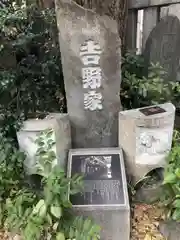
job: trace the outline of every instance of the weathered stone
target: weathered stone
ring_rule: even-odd
[[[132,180],[135,184],[140,180],[149,172],[154,169],[164,167],[166,162],[165,159],[171,148],[174,123],[175,111],[175,107],[171,103],[167,103],[156,106],[153,106],[149,108],[137,109],[123,111],[119,113],[119,145],[123,150],[125,154],[125,162],[127,165],[127,170],[129,175],[132,176]],[[160,114],[158,108],[155,107],[160,107]]]
[[[137,184],[135,190],[135,194],[133,197],[133,201],[136,202],[142,202],[148,204],[152,204],[160,200],[161,197],[163,193],[163,188],[162,184],[164,177],[164,169],[162,168],[158,169],[156,169],[156,170],[149,173],[142,181]]]
[[[156,63],[158,62],[164,69],[167,73],[164,78],[168,80],[174,81],[178,80],[179,77],[178,72],[180,72],[180,50],[179,46],[180,38],[180,23],[179,19],[175,16],[166,16],[161,19],[161,20],[157,25],[152,31],[146,43],[144,54],[144,55],[147,65],[151,63],[151,62]]]
[[[177,4],[169,5],[161,8],[160,15],[161,19],[162,18],[169,16],[176,16],[180,21],[180,3]],[[177,81],[180,81],[180,64],[178,65],[179,67],[177,68],[176,77]]]
[[[179,240],[180,238],[180,223],[178,223],[174,221],[164,221],[166,222],[161,222],[159,227],[160,229],[160,231],[167,240]]]
[[[134,201],[140,203],[152,204],[158,201],[159,201],[160,197],[161,195],[162,197],[162,181],[161,183],[153,186],[143,187],[137,190],[136,193],[134,197]]]
[[[56,143],[53,149],[56,154],[57,158],[53,164],[57,164],[63,168],[65,168],[67,164],[68,151],[71,147],[71,139],[70,126],[69,119],[67,114],[50,114],[45,119],[41,119],[35,120],[37,119],[28,120],[24,122],[23,126],[17,134],[18,142],[21,150],[24,151],[27,156],[25,162],[26,169],[28,174],[36,174],[36,158],[35,156],[38,146],[35,142],[38,136],[41,132],[50,128],[54,129],[53,130],[52,140]]]
[[[59,32],[59,38],[63,69],[67,102],[67,106],[72,128],[72,144],[73,148],[111,147],[117,147],[118,143],[118,113],[121,108],[119,92],[121,79],[121,54],[120,47],[121,43],[118,34],[118,30],[116,22],[107,16],[101,16],[91,10],[85,9],[74,2],[70,0],[56,0],[56,5],[57,21]]]
[[[169,5],[162,7],[161,6],[160,13],[160,18],[163,18],[167,16],[175,16],[179,18],[180,20],[180,4],[178,3],[176,4]]]
[[[104,149],[88,149],[70,150],[68,164],[68,178],[77,173],[84,175],[84,189],[83,194],[78,194],[72,197],[71,200],[75,214],[94,218],[96,223],[100,225],[102,230],[101,239],[106,240],[120,240],[118,239],[129,240],[130,234],[130,210],[129,203],[125,170],[122,151],[118,148],[108,148]]]

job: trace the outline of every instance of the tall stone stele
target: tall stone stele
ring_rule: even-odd
[[[116,22],[105,15],[101,16],[91,10],[85,9],[71,0],[55,0],[56,5],[57,21],[59,32],[59,38],[66,94],[68,113],[70,118],[72,129],[72,147],[75,148],[111,147],[118,146],[118,113],[121,108],[120,98],[121,66],[121,52],[120,48],[121,42],[118,34],[118,30]]]

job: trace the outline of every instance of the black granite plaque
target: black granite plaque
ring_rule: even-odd
[[[151,107],[145,108],[138,110],[144,114],[144,115],[149,116],[157,114],[166,112],[166,110],[158,106],[155,106]]]
[[[72,156],[72,160],[71,173],[72,175],[78,173],[84,175],[84,192],[71,197],[71,201],[73,205],[105,205],[124,204],[125,202],[123,187],[122,173],[121,169],[120,160],[120,155],[118,154],[105,155],[76,155]]]

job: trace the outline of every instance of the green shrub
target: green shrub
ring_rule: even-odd
[[[2,173],[0,181],[1,199],[0,211],[1,225],[9,231],[13,233],[19,234],[26,240],[52,239],[57,240],[67,239],[71,240],[75,239],[82,240],[96,240],[100,238],[100,227],[87,218],[79,217],[74,216],[72,212],[72,205],[68,197],[82,191],[83,187],[82,176],[78,175],[75,175],[71,178],[67,178],[65,172],[57,166],[53,166],[53,162],[57,158],[53,150],[54,143],[52,139],[52,130],[48,129],[39,135],[36,141],[38,148],[36,153],[37,171],[42,177],[41,186],[42,184],[42,189],[38,191],[34,191],[25,184],[25,176],[23,168],[24,154],[22,158],[19,151],[14,151],[11,149],[11,145],[4,145],[3,143],[1,154],[6,149],[0,163],[0,173]]]
[[[9,197],[12,192],[18,190],[22,185],[21,186],[23,178],[24,180],[23,162],[25,158],[25,155],[14,147],[8,140],[1,136],[0,137],[0,199],[7,198]]]
[[[142,56],[139,56],[131,53],[127,53],[123,59],[122,64],[122,76],[121,93],[120,91],[122,105],[126,109],[138,108],[158,104],[163,103],[171,101],[177,106],[179,105],[180,95],[180,86],[178,82],[168,81],[164,81],[164,76],[166,72],[164,70],[159,64],[152,64],[149,67],[148,76],[144,70],[148,68],[146,66]]]
[[[176,131],[174,132],[173,145],[173,146],[167,160],[168,162],[166,169],[165,168],[163,187],[163,195],[161,199],[161,202],[165,208],[167,215],[168,218],[172,218],[173,220],[180,221],[180,144],[179,146],[180,140],[180,133]]]
[[[66,107],[65,105],[63,77],[61,64],[55,13],[53,9],[49,9],[41,10],[35,5],[26,6],[25,2],[19,6],[13,1],[8,1],[0,9],[0,56],[6,55],[7,52],[12,55],[7,59],[0,59],[0,116],[3,122],[1,125],[3,131],[6,124],[6,129],[10,126],[3,119],[11,121],[10,125],[14,125],[20,119],[35,118],[50,112],[64,112]],[[1,62],[12,62],[12,64],[8,64],[8,67],[1,64]],[[7,129],[7,133],[14,136],[11,129]]]

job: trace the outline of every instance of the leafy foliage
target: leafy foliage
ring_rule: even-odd
[[[34,118],[50,112],[63,112],[65,107],[64,96],[64,91],[63,76],[61,67],[60,54],[57,34],[56,21],[54,9],[40,9],[35,5],[28,5],[23,0],[21,5],[16,4],[16,2],[7,0],[0,9],[0,57],[0,84],[0,114],[2,119],[11,119],[11,123],[13,124],[21,119]],[[11,129],[7,129],[8,134],[12,135]],[[1,124],[3,130],[4,125]]]
[[[12,191],[17,191],[21,186],[22,181],[24,178],[23,164],[24,158],[24,154],[17,150],[9,141],[5,139],[1,136],[0,139],[0,157],[1,155],[0,162],[0,199],[8,198]]]
[[[177,107],[179,103],[180,87],[179,83],[170,81],[164,81],[164,76],[166,72],[164,70],[159,64],[151,64],[147,75],[145,71],[146,68],[145,63],[142,57],[131,53],[127,53],[123,59],[122,66],[122,73],[121,96],[121,100],[125,109],[138,108],[146,106],[158,104],[170,101],[174,103]]]
[[[23,229],[26,225],[27,220],[33,209],[33,205],[37,200],[36,196],[31,192],[27,189],[22,189],[15,192],[14,193],[14,194],[8,198],[6,200],[4,207],[4,214],[5,212],[7,216],[8,217],[4,219],[4,223],[5,227],[11,230],[13,230],[13,232],[18,233],[20,229]]]
[[[72,176],[72,178],[67,178],[65,172],[56,165],[53,164],[56,157],[55,152],[53,152],[54,143],[52,137],[53,132],[52,129],[48,129],[39,135],[36,141],[38,148],[36,153],[37,169],[38,173],[42,175],[42,190],[37,193],[28,187],[24,182],[24,172],[21,166],[22,166],[24,158],[18,158],[21,164],[20,167],[21,174],[18,176],[15,170],[18,166],[14,165],[20,153],[18,152],[15,154],[13,162],[9,162],[7,158],[9,153],[8,150],[2,161],[2,172],[0,164],[0,171],[4,176],[8,177],[7,185],[3,178],[0,182],[0,186],[3,190],[1,208],[1,215],[2,224],[10,231],[20,234],[26,240],[52,239],[65,239],[94,240],[99,239],[100,228],[89,219],[74,216],[72,212],[72,205],[68,197],[81,191],[83,187],[82,180],[82,176],[76,175]],[[3,165],[8,161],[9,165]]]
[[[25,158],[24,154],[22,153],[13,146],[12,142],[6,139],[1,134],[0,137],[0,157],[1,155],[0,162],[0,224],[3,225],[4,223],[5,218],[6,214],[4,206],[5,206],[5,200],[8,199],[13,198],[16,193],[17,192],[23,187],[24,175],[23,166],[23,162]]]
[[[52,129],[48,129],[48,130],[41,132],[35,142],[39,147],[37,150],[36,155],[36,163],[37,173],[42,176],[47,178],[52,169],[52,167],[55,161],[57,164],[57,160],[56,155],[54,151],[55,142],[53,139],[53,135],[54,133]]]
[[[168,164],[164,174],[163,191],[164,195],[163,195],[161,200],[167,211],[167,217],[172,217],[173,220],[180,221],[180,144],[179,146],[180,140],[180,133],[176,131],[174,133],[173,146],[171,151],[168,157]]]

